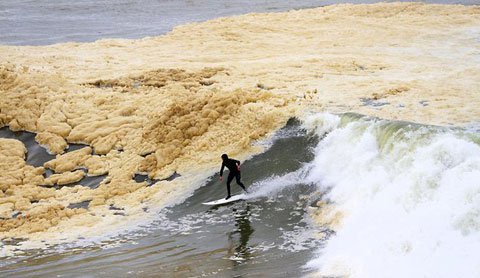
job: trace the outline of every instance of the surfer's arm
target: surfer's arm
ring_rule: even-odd
[[[223,173],[225,165],[223,161],[221,166],[220,173],[220,177],[224,176],[223,175]]]

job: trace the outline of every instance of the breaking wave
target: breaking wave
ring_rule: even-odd
[[[306,180],[326,192],[325,199],[342,216],[336,232],[318,252],[317,257],[308,263],[307,267],[317,269],[321,275],[357,277],[479,277],[480,269],[477,258],[480,252],[480,151],[479,132],[430,126],[424,126],[406,122],[395,122],[363,117],[355,114],[346,114],[342,116],[320,115],[312,116],[306,120],[306,125],[323,138],[315,149],[315,159],[308,165],[310,169]],[[326,219],[316,219],[321,223]]]

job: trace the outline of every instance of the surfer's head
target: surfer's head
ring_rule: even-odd
[[[228,155],[226,154],[222,154],[221,156],[222,160],[224,160],[228,159]]]

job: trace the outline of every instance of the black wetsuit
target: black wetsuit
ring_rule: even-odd
[[[227,180],[227,188],[228,194],[227,198],[231,196],[230,188],[230,184],[234,177],[236,178],[236,182],[242,189],[246,191],[246,189],[244,185],[241,181],[241,175],[239,170],[238,169],[238,165],[240,165],[240,161],[232,159],[226,158],[228,159],[223,160],[220,172],[220,176],[223,176],[224,167],[227,167],[229,170],[229,174]]]

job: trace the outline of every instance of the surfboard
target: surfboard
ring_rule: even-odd
[[[245,198],[245,194],[240,194],[232,196],[227,200],[224,198],[217,200],[204,203],[201,204],[205,205],[209,205],[211,206],[216,205],[220,205],[229,203],[241,200]]]

